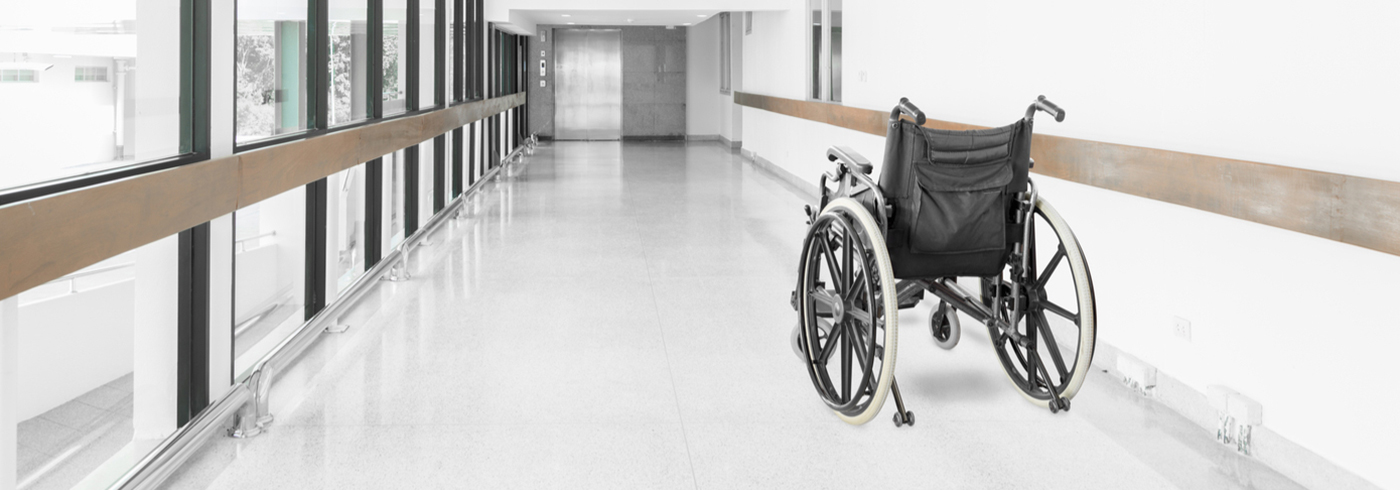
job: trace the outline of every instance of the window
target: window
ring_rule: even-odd
[[[234,375],[241,379],[252,367],[305,321],[306,202],[307,198],[305,187],[299,187],[238,210],[234,214],[233,252],[234,264],[234,296],[233,315],[234,337]]]
[[[842,83],[841,73],[842,67],[842,0],[808,0],[808,9],[810,13],[812,25],[809,31],[809,98],[816,100],[841,101]]]
[[[720,61],[720,65],[719,69],[720,77],[720,94],[731,94],[731,26],[729,13],[719,13]]]
[[[37,81],[36,70],[20,69],[0,69],[0,82],[33,82]]]
[[[307,60],[307,11],[304,0],[240,0],[237,4],[237,16],[235,46],[235,92],[236,144],[306,129],[308,111]]]
[[[382,88],[383,114],[388,115],[401,113],[407,111],[408,53],[408,9],[407,0],[383,0],[382,64],[383,70]]]
[[[368,6],[365,0],[329,0],[329,62],[328,71],[329,125],[340,125],[367,118],[370,98],[367,75],[369,64],[367,57],[370,53],[369,44]]]
[[[92,0],[58,0],[29,4],[12,3],[13,8],[0,8],[0,97],[0,146],[6,153],[0,164],[0,189],[8,189],[104,171],[192,152],[182,144],[182,127],[194,120],[181,108],[181,78],[182,12],[159,0],[127,0],[115,3]]]
[[[81,82],[107,82],[107,67],[101,66],[80,66],[75,68],[75,73],[74,80]]]

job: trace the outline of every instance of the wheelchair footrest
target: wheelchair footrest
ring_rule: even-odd
[[[923,298],[925,289],[923,284],[915,280],[904,280],[898,282],[896,286],[899,309],[906,309],[911,308],[919,304]]]

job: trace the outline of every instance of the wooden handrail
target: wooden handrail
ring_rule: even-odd
[[[1036,134],[1032,146],[1035,173],[1325,238],[1394,255],[1400,255],[1400,182],[1388,181],[1233,159],[1056,136]],[[818,102],[735,92],[735,104],[885,137],[887,112]],[[984,128],[980,126],[928,119],[924,127],[959,130]]]
[[[134,249],[343,170],[424,141],[451,130],[524,104],[527,96],[521,93],[473,102],[286,143],[0,207],[0,298],[10,297],[116,255]]]

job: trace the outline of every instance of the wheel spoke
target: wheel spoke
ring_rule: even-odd
[[[851,341],[851,335],[849,332],[841,338],[841,346],[843,353],[841,360],[842,390],[842,401],[847,402],[851,400],[852,362],[854,356],[853,349],[853,344]],[[849,323],[846,323],[846,329],[850,329]]]
[[[861,274],[855,277],[854,283],[851,286],[845,293],[844,297],[845,301],[850,302],[855,301],[859,294],[864,291],[866,284],[866,280],[867,274]]]
[[[826,345],[822,346],[822,349],[818,356],[817,362],[823,365],[827,364],[830,358],[835,353],[835,347],[839,345],[839,340],[844,337],[845,328],[841,322],[833,325],[831,331],[828,335]]]
[[[1041,301],[1040,303],[1045,309],[1070,321],[1075,324],[1077,329],[1079,325],[1079,315],[1071,313],[1067,310],[1049,301]]]
[[[1060,262],[1066,255],[1063,245],[1061,245],[1037,281],[1036,286],[1039,289],[1043,289],[1048,280],[1055,271]]]
[[[846,288],[847,293],[855,288],[850,286],[853,284],[853,277],[855,266],[853,255],[853,248],[852,243],[851,230],[847,229],[844,235],[843,250],[842,274],[842,283]]]
[[[869,312],[853,307],[847,311],[847,315],[856,320],[868,325],[871,324],[872,315]]]
[[[1049,351],[1051,359],[1059,374],[1062,382],[1068,378],[1069,374],[1059,349],[1059,345],[1056,341],[1043,312],[1037,311],[1032,318],[1036,319],[1038,324],[1038,329],[1044,338],[1043,347]]]
[[[839,264],[835,259],[835,255],[831,250],[825,239],[819,242],[822,249],[822,255],[825,256],[829,274],[833,283],[833,287],[839,292],[843,290],[843,285],[841,281],[842,275],[839,270]]]

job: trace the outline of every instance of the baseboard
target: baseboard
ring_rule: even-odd
[[[1251,436],[1251,456],[1286,477],[1307,488],[1330,488],[1356,490],[1380,490],[1379,486],[1339,466],[1331,461],[1261,425],[1253,429]],[[1156,387],[1144,396],[1153,400],[1183,416],[1202,429],[1201,437],[1213,440],[1216,429],[1217,416],[1206,395],[1166,373],[1147,365],[1156,371]],[[749,149],[742,149],[741,154],[745,160],[786,184],[798,195],[814,203],[820,196],[817,185],[802,179],[788,170],[776,165]],[[1114,378],[1123,379],[1123,374],[1117,368],[1122,350],[1102,342],[1097,342],[1092,366],[1109,372]]]
[[[685,135],[652,135],[630,136],[625,135],[621,137],[622,141],[679,141],[687,139]]]
[[[688,141],[717,141],[721,139],[720,135],[714,134],[707,134],[703,135],[686,135],[685,139]]]
[[[785,184],[799,196],[810,202],[815,202],[820,199],[820,192],[817,185],[800,178],[796,175],[776,165],[749,149],[741,149],[740,153],[744,159],[760,169],[770,174]]]
[[[732,152],[738,153],[742,146],[742,141],[734,141],[724,137],[721,134],[718,138],[721,143],[722,144],[730,148]]]

